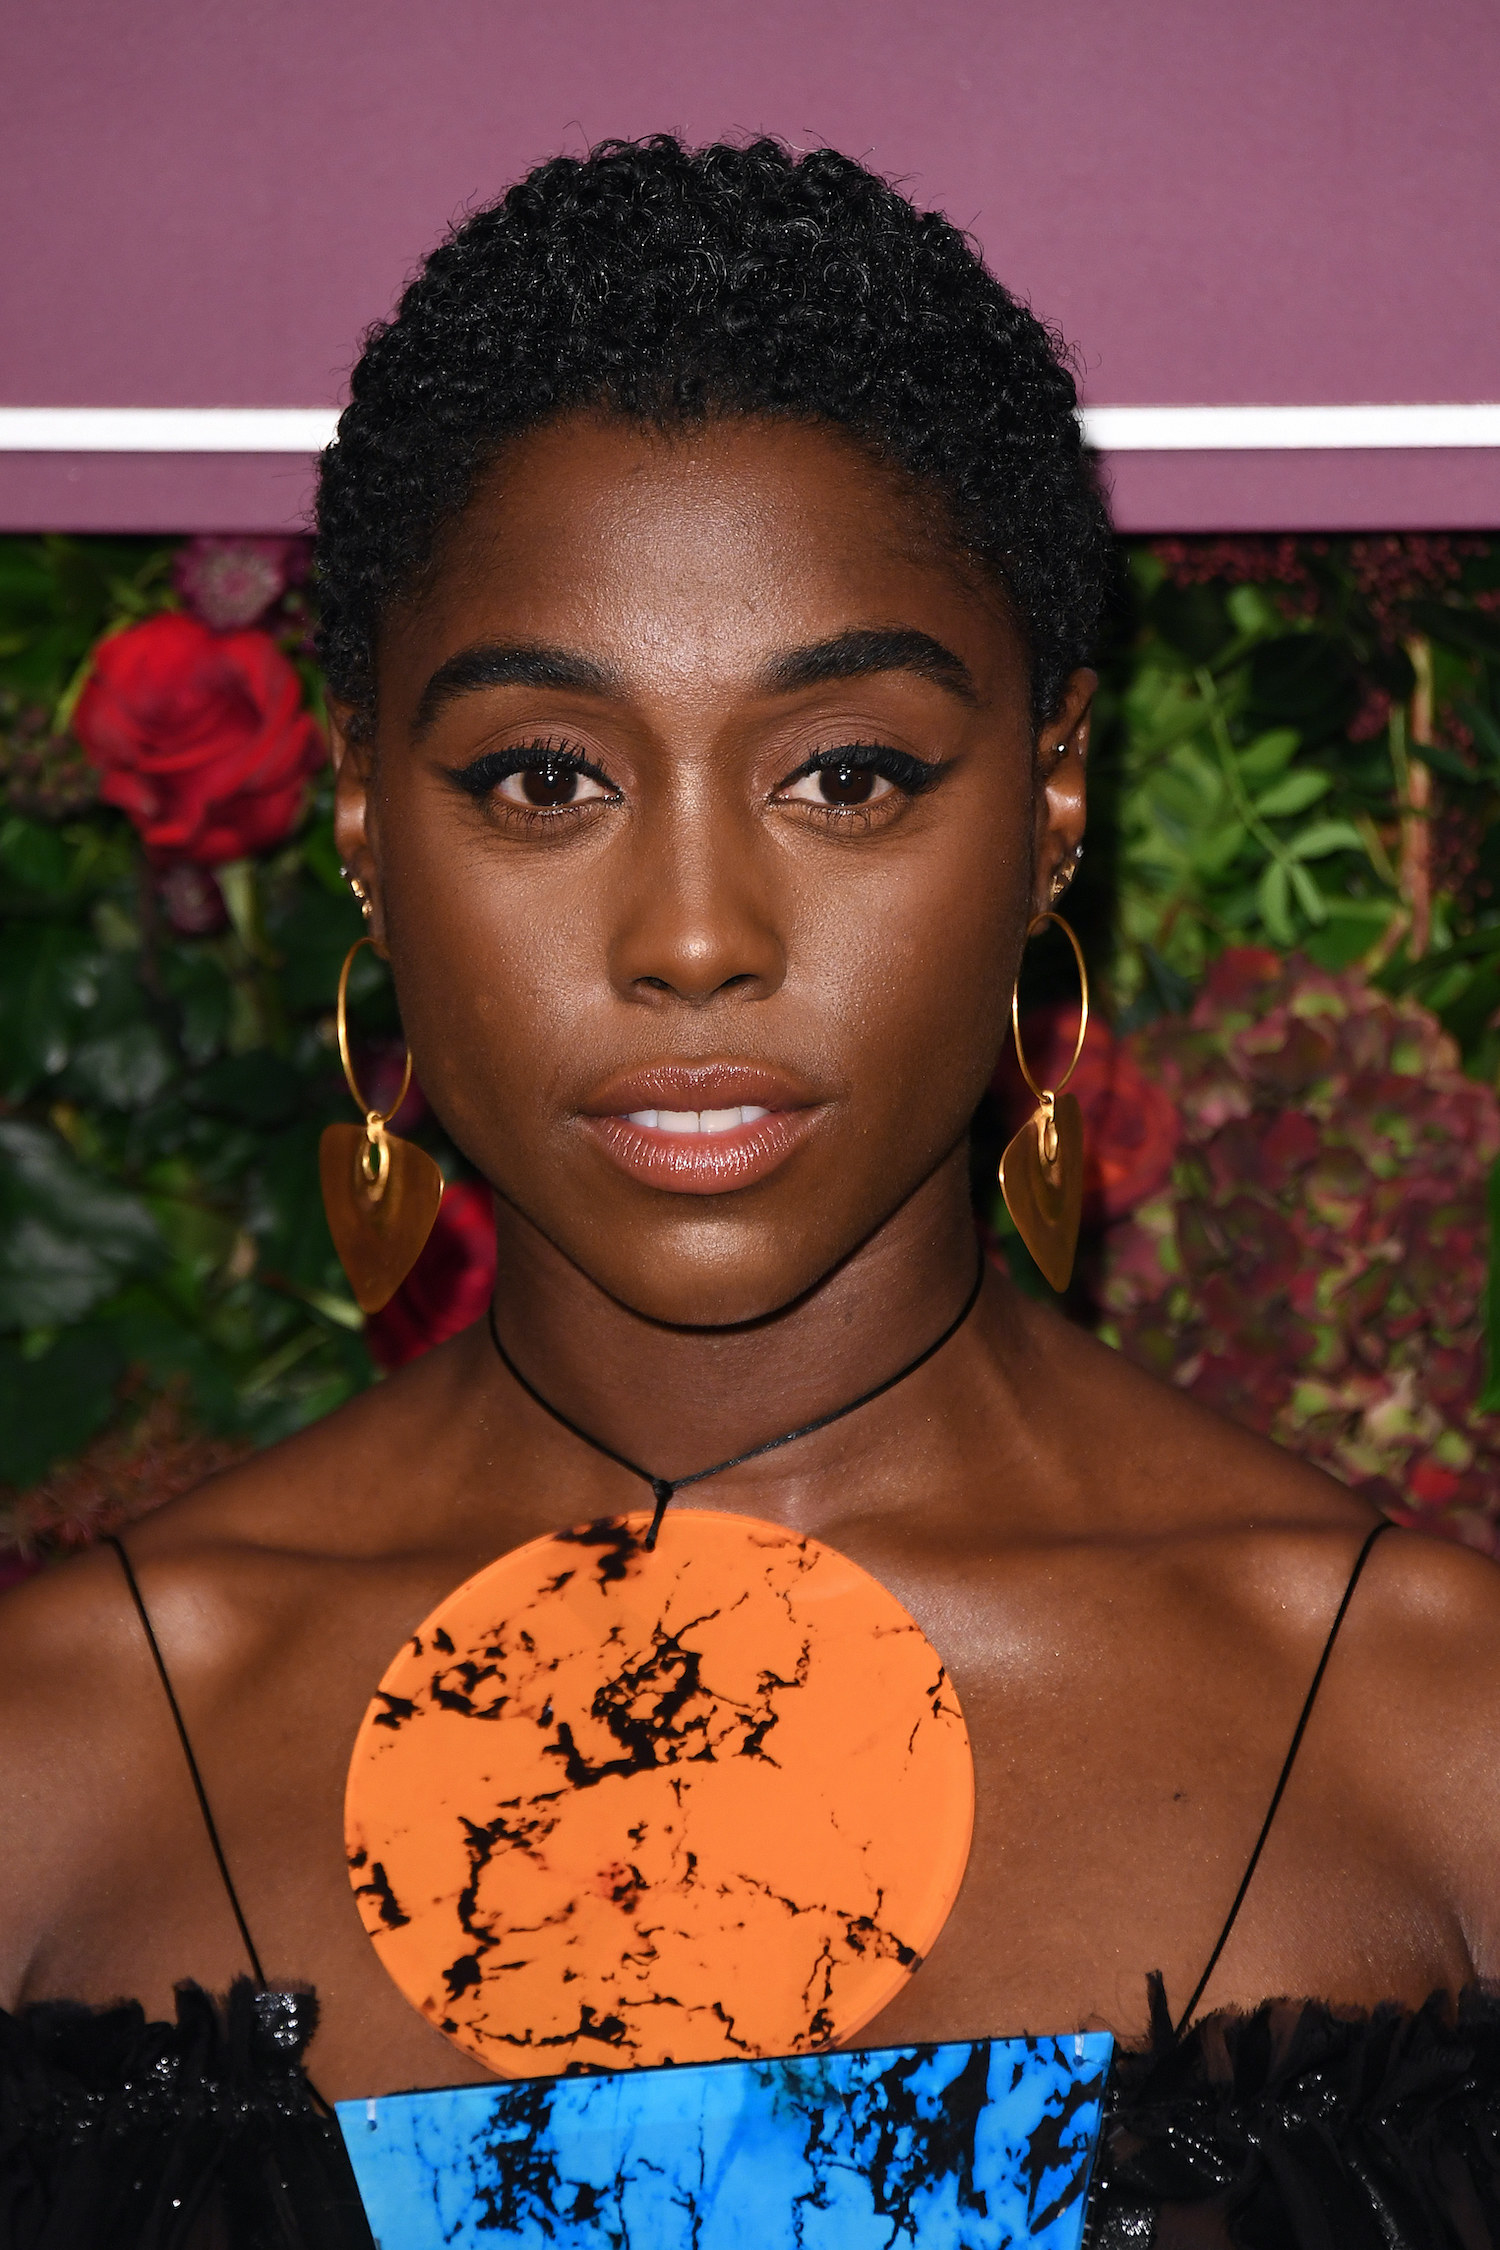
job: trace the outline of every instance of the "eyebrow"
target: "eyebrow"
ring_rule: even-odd
[[[776,656],[760,671],[758,684],[764,693],[785,694],[894,671],[905,671],[934,682],[969,704],[980,700],[970,669],[956,653],[931,636],[915,628],[854,629]],[[620,674],[575,651],[544,643],[478,643],[447,658],[427,680],[411,723],[412,739],[419,740],[447,705],[465,695],[503,686],[546,688],[603,696],[623,691]]]
[[[928,634],[913,628],[852,630],[778,656],[762,671],[760,685],[768,692],[783,693],[895,671],[909,672],[934,682],[966,703],[978,703],[980,694],[970,669],[956,653]]]
[[[480,643],[460,651],[444,661],[428,679],[413,716],[411,731],[413,739],[421,738],[447,704],[467,694],[508,685],[557,689],[601,696],[618,691],[621,682],[615,673],[574,651],[544,644],[522,643]]]

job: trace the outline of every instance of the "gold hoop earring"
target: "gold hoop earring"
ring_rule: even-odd
[[[411,1081],[412,1061],[409,1047],[399,1093],[384,1114],[369,1107],[357,1083],[351,1059],[346,1016],[348,978],[356,953],[373,940],[362,936],[348,951],[339,976],[336,1018],[338,1045],[347,1084],[357,1106],[365,1112],[365,1125],[331,1124],[322,1133],[319,1146],[319,1171],[324,1206],[335,1249],[359,1307],[366,1315],[382,1310],[410,1271],[431,1233],[445,1186],[441,1170],[418,1145],[387,1133],[386,1127],[403,1102]]]
[[[999,1166],[999,1180],[1006,1207],[1028,1251],[1052,1288],[1060,1293],[1067,1288],[1073,1269],[1082,1208],[1084,1149],[1083,1119],[1077,1098],[1063,1091],[1075,1071],[1084,1046],[1089,1016],[1089,985],[1082,948],[1071,926],[1058,913],[1047,911],[1034,917],[1026,931],[1027,940],[1047,922],[1063,931],[1073,951],[1080,978],[1080,1023],[1072,1057],[1056,1089],[1039,1087],[1029,1070],[1023,1049],[1019,1017],[1019,972],[1012,1002],[1012,1024],[1019,1067],[1026,1084],[1037,1099],[1037,1109],[1007,1145]]]

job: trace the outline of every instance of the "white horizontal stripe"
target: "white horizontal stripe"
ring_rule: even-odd
[[[1088,443],[1104,452],[1183,451],[1189,452],[1500,447],[1500,403],[1434,404],[1093,406],[1083,411]],[[303,456],[321,450],[334,436],[337,408],[96,408],[0,407],[0,451],[90,453],[262,453]]]
[[[264,453],[302,456],[320,450],[333,438],[337,408],[94,408],[0,407],[0,451],[147,453]]]
[[[1254,451],[1367,449],[1486,448],[1500,446],[1500,403],[1447,404],[1349,404],[1327,405],[1103,406],[1086,409],[1083,418],[1089,443],[1103,451]]]

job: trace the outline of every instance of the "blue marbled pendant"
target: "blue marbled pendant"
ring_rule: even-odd
[[[487,2250],[498,2242],[542,2250],[816,2250],[1078,2250],[1112,2047],[1109,2034],[1080,2034],[631,2070],[586,2077],[538,2079],[340,2103],[338,2118],[379,2250]]]

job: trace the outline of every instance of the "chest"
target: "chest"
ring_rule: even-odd
[[[1130,2035],[1143,2026],[1146,1973],[1160,1967],[1179,2005],[1199,1979],[1255,1846],[1306,1683],[1268,1648],[1215,1646],[1212,1633],[1182,1631],[1169,1649],[1118,1606],[1090,1605],[1079,1588],[1001,1589],[970,1577],[913,1581],[900,1591],[949,1666],[973,1745],[976,1816],[968,1866],[954,1907],[920,1969],[859,2038],[886,2044],[1066,2030],[1102,2023]],[[226,1697],[195,1733],[234,1884],[270,1979],[315,1985],[324,2011],[311,2069],[333,2098],[486,2076],[413,2009],[387,1976],[359,1920],[345,1863],[342,1811],[349,1747],[396,1632],[375,1616],[357,1648],[293,1635],[250,1694]],[[1462,1943],[1440,1903],[1415,1889],[1327,1741],[1311,1734],[1214,1988],[1215,2000],[1248,2003],[1282,1991],[1367,2002],[1463,1979]],[[174,1743],[164,1743],[140,1818],[104,1820],[85,1883],[91,1895],[64,1918],[71,1937],[42,1967],[49,1989],[107,1997],[129,1991],[159,2009],[184,1975],[219,1989],[244,1968],[243,1948]],[[1379,1950],[1381,1991],[1367,1990],[1370,1958]]]

